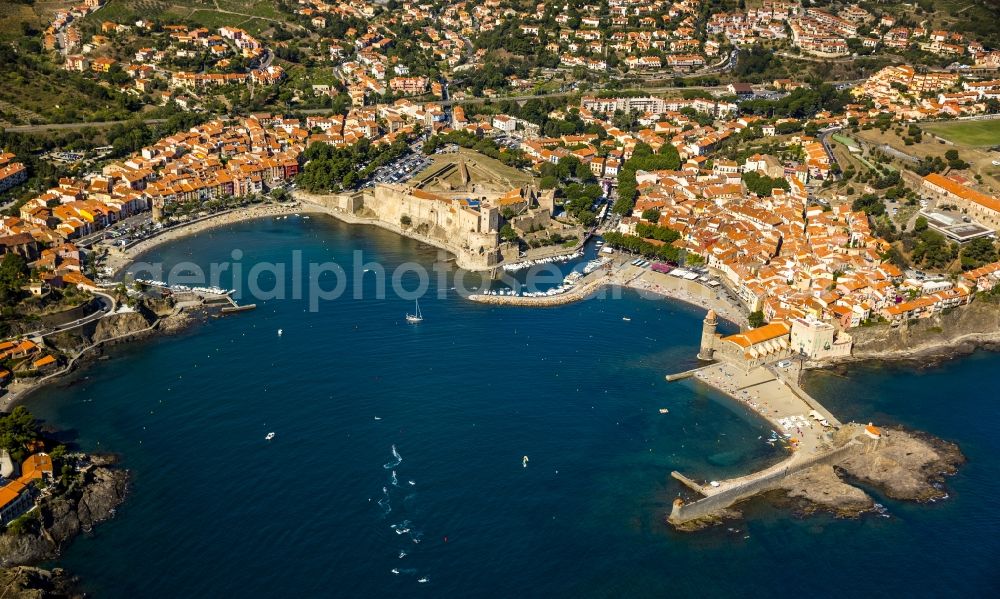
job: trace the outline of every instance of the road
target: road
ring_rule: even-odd
[[[66,123],[47,124],[35,125],[23,125],[8,127],[4,129],[6,132],[17,133],[34,133],[58,130],[67,130],[82,129],[90,127],[101,129],[132,122],[134,121],[119,120],[117,121],[106,121],[88,122]],[[166,122],[166,119],[147,119],[142,121],[144,124],[157,124]]]
[[[543,99],[565,97],[583,93],[578,90],[569,90],[554,93],[505,96],[493,98],[477,97],[458,100],[448,99],[423,101],[422,104],[434,104],[447,107],[457,104],[479,104],[504,100],[521,102],[533,99]],[[34,133],[55,130],[68,130],[79,129],[88,127],[103,128],[134,122],[121,120],[119,121],[110,121],[17,126],[6,128],[6,132],[25,133]],[[726,86],[665,86],[642,88],[647,94],[657,94],[680,90],[726,91]],[[318,108],[293,111],[302,114],[330,114],[330,108]],[[826,83],[838,85],[856,84],[856,80],[848,81],[831,81]],[[146,119],[141,122],[148,124],[164,123],[166,119]],[[593,90],[587,93],[599,94],[600,90]]]
[[[98,310],[82,318],[49,328],[36,330],[28,333],[19,334],[16,338],[23,338],[44,337],[74,329],[100,319],[112,312],[117,308],[117,304],[113,296],[103,292],[97,291],[92,292],[100,301],[102,305]]]

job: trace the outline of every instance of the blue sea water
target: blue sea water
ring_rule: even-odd
[[[27,403],[39,417],[70,432],[84,449],[117,452],[133,475],[132,494],[114,519],[72,544],[58,564],[83,577],[87,589],[102,597],[255,596],[479,596],[636,597],[804,594],[839,597],[852,590],[914,596],[994,596],[999,589],[1000,519],[996,512],[1000,470],[996,434],[999,355],[983,353],[925,370],[869,366],[852,369],[848,377],[815,374],[808,385],[840,418],[904,424],[958,442],[971,460],[948,484],[952,496],[945,502],[920,507],[882,499],[892,517],[839,521],[822,515],[801,520],[757,500],[748,507],[748,520],[696,534],[673,533],[663,522],[680,487],[668,476],[673,469],[708,479],[739,473],[782,457],[758,438],[769,430],[738,407],[695,382],[665,383],[663,375],[693,366],[703,312],[682,303],[641,299],[635,292],[548,309],[503,308],[474,304],[450,292],[441,300],[432,278],[421,325],[404,324],[413,301],[397,297],[352,299],[353,281],[347,280],[348,295],[310,313],[307,299],[259,300],[256,312],[207,320],[179,334],[122,347],[71,382],[44,390]],[[350,227],[322,217],[244,223],[163,246],[150,256],[168,265],[229,260],[237,247],[252,261],[289,262],[292,250],[301,250],[304,263],[335,260],[349,271],[354,249],[391,269],[408,261],[430,266],[438,252],[377,229]]]

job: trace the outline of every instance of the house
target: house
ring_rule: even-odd
[[[5,163],[0,160],[0,193],[4,192],[14,187],[23,183],[27,180],[27,168],[23,163],[17,162],[13,162]]]
[[[730,83],[727,87],[728,92],[732,95],[736,95],[738,98],[743,99],[751,98],[755,95],[752,86],[748,83]]]
[[[515,131],[517,122],[514,118],[507,115],[500,114],[493,117],[492,123],[493,127],[505,133],[512,133]]]
[[[51,457],[44,453],[37,453],[28,457],[22,465],[21,474],[17,479],[10,481],[0,489],[0,526],[6,526],[32,508],[35,494],[33,482],[37,480],[51,480],[53,473],[53,466]]]
[[[90,67],[91,71],[99,73],[108,73],[117,62],[115,59],[104,57],[99,57],[91,61]]]

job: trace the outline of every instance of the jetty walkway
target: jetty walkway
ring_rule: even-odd
[[[478,294],[470,295],[468,299],[484,304],[537,307],[542,307],[562,305],[585,299],[609,285],[625,287],[633,280],[643,274],[643,269],[627,264],[614,267],[610,272],[602,267],[584,276],[569,290],[559,294],[546,296],[492,295]]]
[[[714,388],[736,401],[750,412],[769,423],[781,443],[786,444],[792,453],[789,457],[760,471],[724,480],[698,482],[690,476],[674,471],[671,476],[703,497],[689,503],[676,499],[668,521],[675,525],[717,515],[736,502],[779,486],[786,477],[794,473],[820,464],[833,463],[858,447],[857,441],[836,445],[833,440],[833,433],[842,423],[797,385],[800,363],[793,360],[786,366],[766,365],[746,370],[734,364],[718,362],[666,377],[668,381],[691,379]]]

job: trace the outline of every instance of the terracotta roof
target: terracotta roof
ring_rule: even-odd
[[[790,334],[790,328],[788,324],[784,322],[775,322],[757,328],[723,338],[723,341],[730,341],[744,348],[748,348],[754,345],[773,339],[775,339]]]

